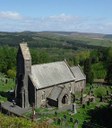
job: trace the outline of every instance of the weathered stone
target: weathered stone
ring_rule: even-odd
[[[80,91],[84,89],[85,85],[86,79],[85,75],[84,75],[79,66],[75,66],[71,68],[66,61],[56,62],[45,64],[36,65],[32,65],[31,57],[29,49],[27,45],[27,43],[23,43],[19,45],[19,49],[17,55],[17,72],[16,87],[15,92],[16,104],[23,108],[27,108],[30,106],[35,105],[35,107],[42,107],[53,106],[57,107],[61,110],[63,108],[72,110],[70,109],[73,108],[69,105],[73,105],[71,103],[71,94],[77,92],[75,91]]]

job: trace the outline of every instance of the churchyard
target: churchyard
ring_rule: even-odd
[[[45,122],[57,127],[61,128],[63,127],[72,128],[77,127],[78,124],[78,128],[82,128],[84,124],[85,121],[90,123],[91,117],[90,111],[91,112],[95,110],[95,111],[99,109],[104,107],[108,107],[111,99],[112,97],[112,87],[110,86],[102,85],[104,86],[92,84],[94,85],[87,85],[84,91],[76,94],[74,98],[74,94],[72,98],[74,103],[75,100],[76,106],[76,113],[75,115],[74,111],[67,110],[69,111],[60,111],[56,108],[42,108],[36,109],[38,108],[33,108],[34,111],[35,109],[35,113],[33,116],[32,112],[33,112],[31,107],[31,111],[24,114],[24,117],[35,121],[38,122]],[[0,84],[0,102],[3,102],[11,99],[11,96],[12,92],[11,92],[14,88],[15,83],[14,80],[7,78],[2,74],[0,74],[1,75]],[[100,126],[98,127],[100,128]]]
[[[15,85],[15,81],[13,79],[7,78],[4,74],[0,73],[0,102],[4,102],[5,101],[10,100],[11,96],[10,94],[14,89]]]
[[[104,86],[100,86],[93,84],[92,86],[88,85],[87,85],[85,90],[84,91],[82,95],[82,92],[76,94],[75,98],[75,102],[77,107],[76,108],[76,112],[70,110],[66,111],[60,111],[56,108],[42,108],[36,109],[35,107],[35,113],[33,116],[32,111],[25,114],[26,117],[34,120],[38,122],[43,122],[43,121],[51,124],[56,126],[68,128],[78,128],[76,127],[81,128],[85,126],[83,126],[85,121],[90,123],[91,117],[90,113],[95,110],[99,110],[97,109],[108,107],[112,96],[112,87]],[[95,125],[95,123],[93,127],[100,128],[100,125]],[[82,97],[83,94],[83,99]],[[86,125],[88,125],[87,123]]]

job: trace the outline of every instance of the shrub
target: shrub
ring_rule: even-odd
[[[106,94],[106,89],[103,87],[97,87],[99,88],[95,88],[94,92],[95,96],[99,98],[105,96]]]

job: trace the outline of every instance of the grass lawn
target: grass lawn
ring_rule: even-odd
[[[4,76],[4,75],[0,73],[0,102],[8,101],[7,100],[7,95],[8,93],[7,92],[14,89],[15,85],[15,83],[13,79],[6,78],[6,76]]]
[[[36,118],[37,122],[44,123],[42,122],[47,122],[47,121],[52,119],[54,121],[50,124],[52,124],[52,126],[60,127],[58,128],[67,127],[74,128],[74,125],[77,120],[78,122],[78,128],[82,128],[83,122],[85,121],[89,122],[91,118],[89,112],[92,110],[96,110],[94,109],[98,106],[101,107],[102,105],[105,106],[108,104],[104,102],[99,102],[99,98],[97,98],[97,95],[99,95],[99,92],[101,92],[101,89],[104,94],[104,96],[107,95],[107,89],[109,94],[111,94],[112,92],[112,87],[103,86],[91,85],[93,86],[87,85],[85,90],[84,93],[85,94],[89,94],[90,90],[95,94],[98,94],[96,95],[95,95],[96,99],[95,102],[91,102],[88,106],[86,103],[85,107],[82,107],[82,105],[80,105],[80,101],[77,102],[77,107],[78,105],[77,112],[75,115],[73,112],[69,111],[62,112],[58,112],[58,109],[56,108],[49,110],[51,109],[43,108],[35,109],[36,113]],[[2,74],[0,74],[0,102],[2,102],[6,101],[8,97],[7,94],[8,91],[14,89],[15,85],[15,84],[14,80],[6,78],[7,77]],[[28,118],[31,118],[32,114],[32,112],[29,112],[24,115]],[[78,92],[76,98],[80,99],[81,94],[79,93]]]
[[[95,102],[90,102],[90,103],[88,106],[86,103],[84,109],[81,104],[80,106],[80,102],[77,102],[78,109],[77,107],[77,112],[75,115],[73,112],[69,111],[62,112],[58,112],[56,108],[55,108],[52,110],[46,109],[48,108],[42,108],[44,109],[40,108],[35,110],[36,111],[37,121],[43,122],[44,120],[45,122],[48,121],[50,119],[54,120],[53,121],[52,125],[55,126],[57,126],[61,128],[63,127],[67,127],[74,128],[74,125],[77,120],[78,122],[78,128],[82,128],[83,122],[85,121],[89,122],[91,118],[90,113],[88,112],[93,111],[98,107],[107,106],[108,103],[104,102],[100,102],[100,100],[95,94],[96,100],[95,98]],[[103,88],[109,92],[110,93],[112,92],[112,88],[110,87],[104,86],[100,86],[92,85],[91,87],[89,84],[84,92],[86,94],[90,93],[89,92],[91,88],[94,94],[95,93],[97,89],[101,91],[102,89]],[[31,112],[26,114],[27,117],[31,117]],[[80,97],[80,93],[76,94]]]
[[[45,122],[49,120],[50,119],[54,120],[53,121],[52,125],[55,126],[57,126],[61,128],[63,127],[67,127],[74,128],[74,125],[77,119],[78,123],[78,128],[82,128],[82,125],[84,121],[89,121],[90,119],[90,115],[89,117],[88,112],[95,109],[98,104],[100,106],[105,105],[103,106],[108,105],[102,102],[101,105],[97,99],[97,102],[93,103],[90,103],[90,105],[85,105],[85,108],[81,107],[77,109],[77,113],[75,115],[73,112],[69,111],[62,112],[58,112],[57,109],[52,110],[44,109],[45,108],[41,109],[43,108],[36,109],[36,114],[38,117],[37,121],[42,122],[44,121]],[[27,117],[31,117],[31,111],[30,113],[26,113],[26,115]],[[57,114],[56,112],[57,110]]]

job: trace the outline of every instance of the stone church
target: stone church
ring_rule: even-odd
[[[29,49],[27,45],[27,43],[21,43],[19,46],[18,52],[17,55],[17,74],[16,87],[15,92],[16,104],[23,108],[26,108],[32,106],[33,103],[35,106],[36,107],[50,106],[54,106],[60,108],[61,108],[65,105],[67,105],[71,104],[71,93],[75,93],[77,91],[81,91],[84,89],[86,82],[86,78],[84,74],[80,68],[80,66],[78,66],[70,67],[66,61],[62,61],[49,63],[42,64],[32,65],[32,60]]]

